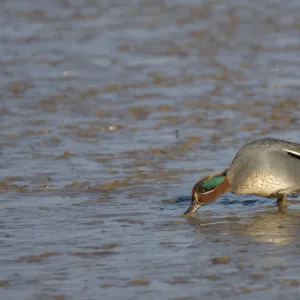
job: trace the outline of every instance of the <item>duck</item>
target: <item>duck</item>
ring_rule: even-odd
[[[197,181],[194,185],[192,191],[192,199],[189,208],[185,211],[184,216],[191,216],[201,207],[217,200],[224,194],[230,192],[239,195],[255,195],[270,198],[275,198],[279,213],[286,213],[287,209],[287,196],[300,192],[300,144],[273,138],[264,138],[259,140],[253,141],[245,145],[239,150],[228,168],[221,172],[207,176]]]

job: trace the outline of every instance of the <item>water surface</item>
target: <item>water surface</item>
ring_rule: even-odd
[[[277,215],[274,201],[253,196],[241,197],[229,194],[198,212],[194,218],[181,218],[182,213],[188,208],[193,183],[207,174],[224,170],[244,143],[268,136],[299,142],[300,84],[299,1],[242,1],[238,0],[222,1],[171,0],[157,1],[136,0],[126,1],[33,1],[7,0],[1,2],[0,93],[0,215],[0,299],[44,299],[225,299],[294,299],[298,297],[300,283],[299,268],[300,207],[297,196],[293,197],[286,216]]]

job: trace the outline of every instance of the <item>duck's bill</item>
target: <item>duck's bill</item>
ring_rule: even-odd
[[[202,206],[204,205],[200,204],[193,200],[190,205],[188,209],[185,211],[184,215],[187,216],[191,215],[196,211]]]

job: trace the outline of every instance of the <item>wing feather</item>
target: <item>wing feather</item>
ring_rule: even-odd
[[[299,160],[300,160],[300,152],[290,150],[286,149],[284,149],[287,153],[288,155]]]

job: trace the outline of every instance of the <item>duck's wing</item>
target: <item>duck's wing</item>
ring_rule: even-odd
[[[233,160],[233,163],[239,156],[248,157],[252,157],[255,161],[255,157],[258,156],[267,154],[269,156],[272,152],[286,154],[294,158],[300,159],[300,144],[295,143],[282,140],[278,139],[269,138],[265,138],[260,140],[249,143],[242,147],[238,152]]]
[[[300,150],[298,151],[286,149],[283,149],[286,151],[287,155],[288,155],[296,159],[300,160]]]
[[[284,141],[280,141],[277,145],[291,157],[300,160],[300,144]]]

